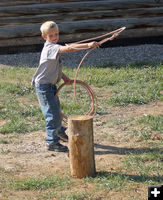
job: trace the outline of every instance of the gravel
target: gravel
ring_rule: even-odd
[[[125,65],[139,63],[145,63],[162,62],[163,60],[163,45],[154,44],[146,45],[131,46],[123,47],[101,48],[95,50],[91,52],[83,63],[82,65],[85,66],[96,65],[100,66],[113,65]],[[35,52],[37,53],[24,53],[16,54],[0,55],[0,63],[1,65],[5,65],[21,67],[27,66],[28,67],[37,67],[39,62],[40,52]],[[76,52],[63,54],[61,55],[62,61],[63,66],[70,67],[77,67],[80,62],[86,51],[80,51]]]

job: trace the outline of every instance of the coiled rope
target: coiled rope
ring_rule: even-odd
[[[91,100],[90,108],[88,110],[85,114],[87,115],[91,115],[94,117],[96,113],[97,109],[97,100],[96,96],[95,96],[93,91],[85,82],[78,80],[77,79],[78,73],[81,66],[83,62],[86,58],[94,49],[95,48],[90,48],[88,52],[84,55],[79,64],[76,71],[74,79],[69,82],[65,82],[59,86],[59,87],[56,93],[55,97],[58,96],[59,93],[62,88],[67,85],[71,85],[74,84],[74,96],[77,103],[81,108],[82,106],[79,102],[77,97],[76,86],[77,84],[80,85],[85,88],[89,95]],[[94,41],[99,39],[102,38],[106,37],[108,38],[102,39],[102,40],[98,42],[99,46],[106,42],[110,40],[112,40],[118,36],[122,31],[126,29],[126,27],[122,27],[120,28],[115,30],[99,36],[79,41],[75,43],[67,44],[66,44],[67,46],[71,45],[70,48],[75,49],[81,50],[81,48],[77,48],[73,47],[73,44],[79,44],[91,41]],[[61,112],[62,117],[65,122],[66,122],[67,118],[68,117]],[[111,37],[107,37],[107,36],[112,35]]]

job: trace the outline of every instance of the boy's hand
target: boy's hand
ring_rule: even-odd
[[[62,78],[64,82],[68,85],[71,85],[72,81],[71,79],[67,77],[63,72],[62,74]]]
[[[120,35],[118,34],[120,33],[114,33],[110,38],[110,40],[112,40]]]
[[[119,33],[116,33],[112,36],[114,36],[114,38],[119,36]]]
[[[110,40],[112,40],[120,35],[118,34],[120,33],[114,33],[113,36],[111,36]]]
[[[67,84],[71,84],[72,80],[67,77],[66,78],[65,80],[64,78],[64,82]]]
[[[88,45],[89,48],[99,48],[99,46],[100,46],[98,42],[94,41],[93,42],[89,42]]]
[[[66,78],[65,76],[64,81],[67,85],[71,85],[72,81],[72,80],[67,77]]]

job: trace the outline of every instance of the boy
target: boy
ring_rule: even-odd
[[[67,152],[68,150],[67,146],[60,144],[59,141],[61,139],[68,142],[68,138],[65,132],[65,128],[62,127],[62,121],[60,113],[60,105],[59,98],[54,98],[57,90],[56,84],[62,79],[66,82],[68,82],[71,80],[62,72],[62,68],[59,54],[64,53],[71,52],[83,49],[95,48],[99,47],[98,42],[92,42],[80,44],[73,44],[64,46],[57,44],[59,37],[59,31],[58,27],[56,23],[52,21],[47,21],[41,25],[40,29],[43,37],[46,41],[42,50],[39,64],[38,68],[33,77],[32,82],[35,86],[36,92],[41,109],[43,114],[46,121],[46,130],[47,136],[46,141],[48,150],[62,152]]]

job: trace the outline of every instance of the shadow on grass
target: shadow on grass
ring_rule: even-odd
[[[133,182],[133,181],[135,182],[144,183],[144,182],[148,183],[148,182],[150,183],[151,181],[156,183],[160,183],[160,185],[163,181],[163,176],[155,176],[139,175],[132,175],[126,174],[116,173],[101,171],[102,172],[97,172],[93,178],[102,178],[100,179],[107,178],[115,178],[120,176],[122,180],[127,180]]]
[[[131,148],[123,147],[125,148],[120,147],[110,146],[98,144],[94,144],[94,147],[97,149],[103,149],[101,150],[96,150],[94,151],[95,155],[113,154],[125,155],[128,154],[136,154],[136,155],[145,153],[160,152],[161,154],[161,149],[157,148]]]

